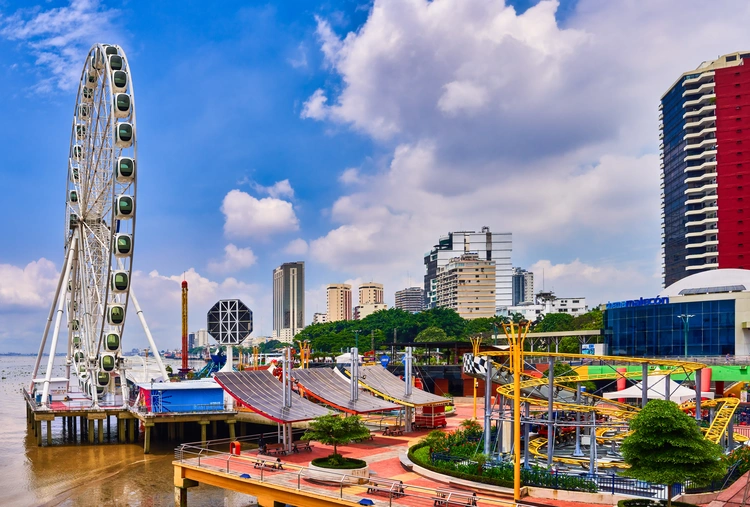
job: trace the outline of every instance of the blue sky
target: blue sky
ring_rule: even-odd
[[[134,286],[161,347],[174,347],[179,343],[179,283],[184,273],[191,285],[190,329],[204,327],[206,310],[220,297],[241,297],[254,311],[257,331],[271,333],[271,271],[285,260],[307,261],[307,319],[325,308],[324,284],[373,280],[385,283],[388,304],[397,289],[422,283],[422,254],[448,230],[490,228],[514,233],[513,264],[531,269],[560,295],[586,296],[592,303],[657,294],[661,284],[657,111],[659,97],[681,73],[721,53],[747,48],[743,29],[750,17],[746,2],[721,1],[708,12],[698,2],[550,1],[432,0],[233,2],[78,1],[0,2],[0,143],[4,157],[0,177],[5,190],[6,218],[0,225],[0,350],[26,351],[36,349],[63,254],[63,201],[70,127],[78,79],[88,47],[97,42],[117,43],[126,50],[134,78],[139,148],[138,215]],[[132,346],[146,345],[139,328],[132,326]]]

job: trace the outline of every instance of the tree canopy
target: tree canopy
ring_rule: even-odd
[[[670,485],[669,497],[671,501],[671,485],[689,480],[700,486],[720,478],[726,473],[727,464],[720,446],[705,439],[695,420],[682,411],[674,402],[663,400],[651,400],[630,423],[631,433],[622,443],[621,452],[625,460],[631,467],[622,474],[638,479],[654,483]]]
[[[449,337],[444,330],[435,326],[431,326],[419,332],[414,341],[417,342],[433,342],[448,341]]]
[[[347,444],[355,440],[360,440],[368,437],[371,434],[369,430],[360,419],[360,417],[355,415],[345,417],[334,414],[328,414],[314,419],[310,424],[308,429],[300,439],[307,441],[313,440],[324,444],[333,446],[333,453],[329,458],[330,461],[340,460],[341,456],[337,452],[337,446]]]

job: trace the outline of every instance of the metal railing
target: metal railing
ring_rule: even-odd
[[[175,460],[185,465],[237,476],[240,479],[302,491],[329,498],[343,499],[358,502],[363,499],[363,492],[376,505],[393,505],[393,500],[397,499],[401,503],[410,504],[409,499],[430,501],[435,505],[473,505],[489,506],[510,507],[517,505],[512,501],[477,495],[473,492],[464,490],[453,490],[440,487],[432,488],[409,484],[404,484],[400,481],[384,478],[370,478],[335,470],[327,471],[314,470],[304,466],[246,454],[237,455],[193,445],[184,444],[175,449]],[[338,485],[338,491],[329,489],[332,484]],[[398,489],[394,488],[393,484],[398,484]],[[323,484],[330,487],[317,487]]]

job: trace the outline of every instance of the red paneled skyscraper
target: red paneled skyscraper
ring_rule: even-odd
[[[750,170],[750,51],[728,54],[701,64],[696,70],[684,73],[662,97],[659,109],[661,149],[663,265],[664,282],[667,286],[691,274],[717,268],[750,268],[750,256],[745,260],[745,242],[750,248],[750,205]]]

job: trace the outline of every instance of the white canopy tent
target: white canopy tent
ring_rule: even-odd
[[[667,375],[649,375],[647,385],[647,399],[666,399],[666,392],[667,386],[665,382],[668,377]],[[694,390],[681,385],[670,378],[669,381],[670,400],[681,403],[695,398],[696,394]],[[610,399],[629,398],[642,399],[643,387],[643,383],[639,382],[623,390],[609,393],[604,393],[603,397]],[[702,397],[707,398],[714,398],[714,392],[702,392]]]
[[[349,351],[338,356],[336,356],[335,361],[338,364],[351,364],[352,362],[352,355]],[[359,354],[359,362],[361,365],[363,357],[363,356]]]

